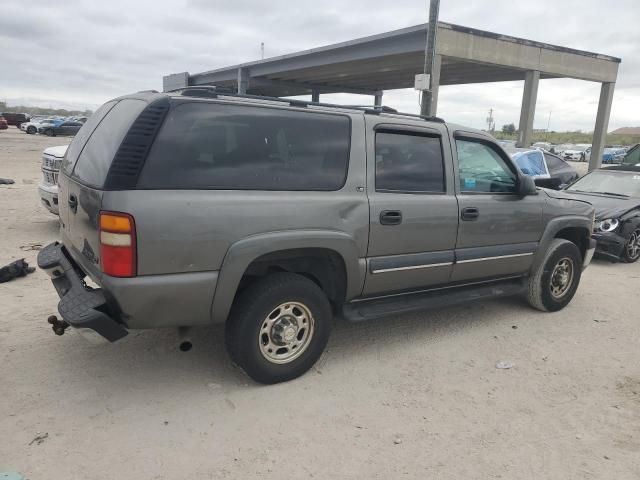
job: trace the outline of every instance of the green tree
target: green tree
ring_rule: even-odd
[[[511,123],[502,126],[502,132],[506,134],[512,135],[515,134],[516,130],[515,124]]]

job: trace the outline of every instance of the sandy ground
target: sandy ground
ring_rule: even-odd
[[[295,382],[267,387],[254,384],[228,363],[219,328],[200,329],[192,352],[178,352],[176,334],[171,331],[136,332],[115,345],[90,346],[75,332],[56,338],[44,320],[56,310],[57,295],[43,272],[0,285],[0,359],[0,471],[18,471],[31,480],[42,479],[310,478],[559,479],[640,479],[640,264],[629,265],[595,262],[584,274],[581,288],[568,308],[556,314],[537,313],[516,298],[363,324],[337,324],[325,355],[314,369]],[[12,129],[0,133],[0,176],[16,179],[15,186],[0,186],[0,264],[23,257],[34,262],[37,252],[20,249],[33,242],[45,244],[56,238],[57,220],[40,206],[36,191],[41,150],[66,140],[26,135]],[[511,370],[495,369],[498,361],[514,362]]]

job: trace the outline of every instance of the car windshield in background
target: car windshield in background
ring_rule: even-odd
[[[550,176],[544,157],[542,150],[531,150],[533,151],[519,152],[512,155],[512,158],[523,173],[534,178],[549,178]]]
[[[574,183],[567,191],[571,192],[598,193],[617,196],[634,197],[640,198],[640,172],[609,171],[603,170],[598,170],[586,175]]]

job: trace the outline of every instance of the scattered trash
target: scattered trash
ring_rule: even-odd
[[[43,246],[42,243],[39,243],[35,242],[33,243],[28,243],[24,245],[20,246],[20,249],[24,251],[28,251],[41,250]]]
[[[500,361],[496,363],[495,367],[498,369],[510,369],[515,365],[511,362],[505,361]]]
[[[395,438],[393,442],[394,442],[394,444],[398,445],[402,443],[402,440],[399,438]]]
[[[611,460],[609,459],[611,458],[606,455],[604,455],[604,459],[609,460]]]
[[[542,356],[542,360],[546,362],[548,360],[548,356],[544,356],[543,358]]]
[[[27,262],[23,258],[5,266],[0,268],[0,283],[7,282],[15,278],[22,277],[34,272],[35,268],[29,266]]]
[[[43,443],[48,437],[48,433],[46,431],[44,434],[40,434],[38,431],[37,434],[35,438],[29,443],[29,447],[30,446],[35,443],[37,445],[39,445]]]
[[[0,184],[13,184],[15,183],[14,180],[10,179],[0,178]]]
[[[169,424],[169,422],[168,421],[164,421],[164,424],[165,426]]]
[[[512,327],[510,328],[514,329],[518,329],[518,326],[516,325],[512,325]]]
[[[597,323],[606,323],[609,321],[605,320],[594,319],[593,321]]]

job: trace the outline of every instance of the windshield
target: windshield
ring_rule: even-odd
[[[603,170],[597,170],[586,175],[577,181],[568,188],[567,191],[590,193],[599,193],[620,196],[640,198],[640,172],[609,171]]]

